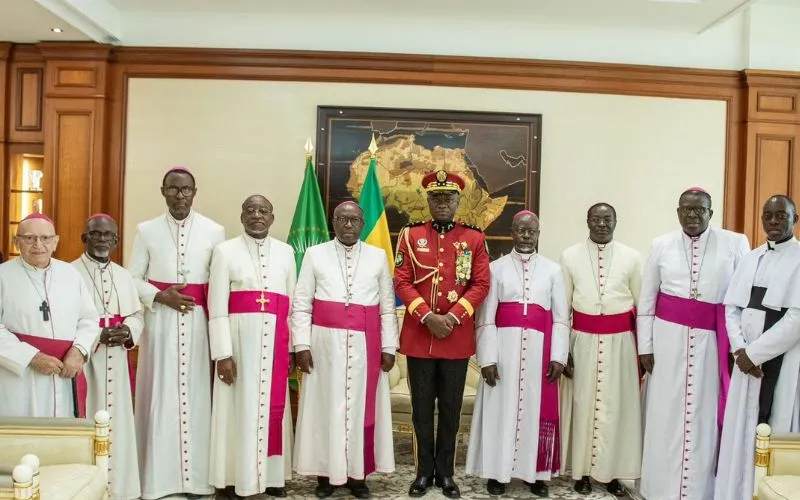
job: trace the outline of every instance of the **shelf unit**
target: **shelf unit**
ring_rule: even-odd
[[[18,250],[13,243],[19,222],[33,212],[43,212],[45,195],[44,158],[41,145],[32,144],[13,148],[17,151],[10,151],[9,160],[7,202],[7,239],[5,243],[6,257],[10,258],[18,255]]]

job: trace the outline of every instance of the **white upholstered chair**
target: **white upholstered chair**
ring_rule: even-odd
[[[800,499],[800,433],[782,434],[773,434],[769,425],[761,424],[757,426],[756,437],[755,474],[754,485],[755,489],[754,498],[761,500],[769,500]]]
[[[94,420],[65,418],[0,418],[0,499],[31,500],[96,500],[107,499],[109,442],[108,437],[109,414],[101,410],[95,416]]]

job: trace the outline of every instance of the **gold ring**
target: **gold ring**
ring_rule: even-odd
[[[186,308],[186,306],[185,305],[181,305],[180,308],[181,310],[185,310]]]
[[[219,377],[221,380],[225,380],[224,379],[223,375],[219,375]]]

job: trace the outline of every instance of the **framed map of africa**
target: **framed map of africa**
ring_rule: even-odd
[[[456,216],[457,220],[478,226],[484,230],[493,260],[511,251],[510,225],[513,215],[520,210],[528,209],[538,213],[540,180],[541,115],[452,111],[320,106],[318,110],[318,126],[316,167],[326,211],[329,215],[342,200],[358,200],[370,162],[369,145],[373,133],[378,147],[376,154],[378,179],[381,186],[390,232],[395,243],[398,231],[409,221],[429,219],[426,195],[421,186],[422,177],[431,171],[442,169],[461,175],[466,183]]]

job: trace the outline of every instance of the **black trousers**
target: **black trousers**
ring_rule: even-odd
[[[782,363],[784,354],[762,364],[761,367],[764,375],[761,382],[759,397],[759,412],[758,423],[769,423],[773,402],[774,393],[781,370]]]
[[[436,475],[440,477],[454,476],[455,447],[460,418],[462,402],[469,359],[455,360],[407,357],[408,374],[411,394],[412,418],[417,444],[417,474],[429,477]],[[438,431],[434,439],[434,403],[438,402]]]

